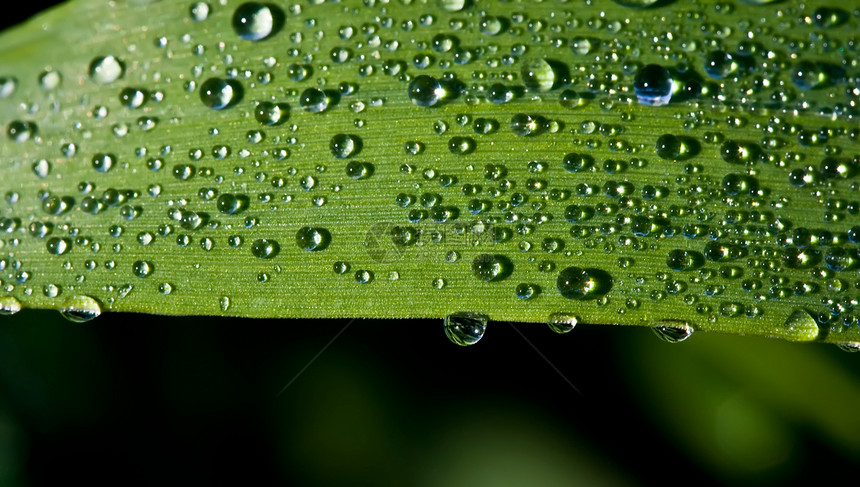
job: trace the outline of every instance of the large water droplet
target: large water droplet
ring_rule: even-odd
[[[662,340],[669,343],[679,343],[689,338],[694,333],[694,328],[687,322],[680,320],[660,320],[652,329],[656,336]]]
[[[473,345],[479,341],[485,333],[487,323],[489,319],[486,315],[470,312],[461,312],[448,315],[444,320],[444,331],[447,337],[454,343],[461,346],[466,346]]]
[[[486,282],[491,282],[500,281],[510,276],[513,270],[513,263],[506,256],[499,254],[480,254],[474,258],[472,266],[473,274],[480,280]]]
[[[280,250],[280,247],[277,241],[270,239],[257,239],[252,244],[251,251],[254,256],[261,259],[270,259],[276,257]]]
[[[233,29],[240,38],[250,41],[259,41],[267,38],[277,31],[283,15],[279,8],[270,4],[263,4],[255,2],[248,2],[239,6],[235,11],[232,20]]]
[[[423,107],[431,107],[439,103],[444,98],[446,93],[441,83],[433,77],[425,75],[419,75],[412,80],[408,87],[408,95],[413,104]]]
[[[216,110],[220,110],[235,105],[242,98],[242,88],[240,84],[234,80],[217,78],[209,78],[200,85],[200,98],[204,105]]]
[[[95,82],[101,84],[109,84],[121,78],[124,74],[125,67],[123,62],[119,59],[113,56],[101,56],[93,59],[90,64],[89,69],[90,78]]]
[[[0,298],[0,315],[12,315],[20,311],[22,307],[20,302],[16,298],[12,296],[4,296]]]
[[[82,295],[76,295],[65,300],[60,310],[61,315],[69,321],[80,323],[90,321],[96,318],[101,314],[102,310],[99,302],[90,296]]]
[[[331,102],[330,96],[324,91],[317,88],[306,88],[301,94],[299,100],[300,106],[306,111],[313,113],[319,113],[328,109]]]
[[[324,250],[328,245],[331,238],[329,233],[325,228],[303,227],[297,231],[296,238],[296,244],[300,249],[308,251],[315,251]]]
[[[841,342],[836,344],[838,348],[846,352],[853,353],[860,352],[860,342]]]
[[[562,296],[568,299],[583,300],[595,299],[608,293],[612,287],[613,281],[610,275],[606,272],[600,269],[592,268],[581,268],[572,266],[561,271],[557,279],[557,286],[559,291]]]
[[[140,278],[144,278],[150,275],[154,270],[154,265],[149,261],[143,260],[139,260],[134,262],[132,267],[132,271],[134,275]]]
[[[550,62],[545,59],[533,59],[525,62],[521,69],[522,80],[528,89],[542,92],[549,91],[554,88],[559,81],[559,74],[556,69]]]
[[[808,311],[798,308],[791,313],[783,325],[777,328],[778,336],[787,340],[803,342],[815,340],[820,333],[820,329],[816,320]]]
[[[650,64],[641,68],[637,73],[634,80],[634,91],[640,104],[654,106],[662,106],[666,105],[670,102],[674,88],[674,83],[670,71],[666,68],[662,66],[654,64]]]
[[[573,330],[579,321],[579,319],[576,315],[568,313],[554,313],[549,316],[547,324],[551,331],[560,334],[568,333]]]

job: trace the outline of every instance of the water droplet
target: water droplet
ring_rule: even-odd
[[[270,259],[276,257],[280,250],[280,247],[277,241],[270,239],[256,239],[251,246],[251,251],[254,256],[260,259]]]
[[[101,314],[102,310],[99,302],[90,296],[82,295],[76,295],[65,300],[60,310],[61,315],[68,320],[73,322],[80,323],[91,321],[96,318]]]
[[[579,321],[579,319],[576,315],[568,313],[554,313],[549,316],[548,325],[551,331],[560,334],[566,334],[573,330]]]
[[[612,287],[613,281],[610,275],[606,272],[600,269],[592,268],[581,268],[572,266],[565,269],[560,272],[557,279],[557,286],[559,291],[562,296],[568,299],[583,300],[595,299],[604,295],[610,291]]]
[[[46,243],[46,245],[48,252],[54,255],[62,255],[68,252],[72,247],[72,242],[69,238],[65,238],[51,237]]]
[[[360,137],[356,135],[346,134],[337,134],[331,138],[329,146],[333,156],[339,159],[343,159],[348,158],[359,153],[362,147],[362,141]]]
[[[433,77],[425,75],[419,75],[412,80],[408,87],[408,94],[410,99],[415,105],[423,107],[431,107],[436,105],[445,97],[446,93],[441,83]]]
[[[654,64],[649,64],[639,69],[634,80],[634,91],[639,102],[644,105],[655,106],[662,106],[666,105],[670,102],[674,88],[674,82],[668,69],[662,66]]]
[[[860,352],[860,342],[842,342],[836,344],[838,348],[846,352],[853,353]]]
[[[480,280],[486,282],[494,282],[503,280],[513,273],[513,263],[506,256],[499,254],[480,254],[474,258],[472,265],[473,274]]]
[[[222,213],[231,215],[239,213],[245,210],[249,205],[249,199],[246,195],[228,193],[224,193],[218,196],[216,203],[218,210]]]
[[[559,74],[556,68],[547,59],[533,59],[525,62],[521,69],[522,80],[528,89],[543,92],[549,91],[554,88],[559,81]]]
[[[230,307],[231,303],[230,298],[226,296],[223,296],[219,298],[219,306],[222,311],[227,311]]]
[[[140,278],[144,278],[150,275],[154,271],[154,267],[152,263],[148,261],[143,260],[139,260],[134,262],[132,267],[132,271],[134,275]]]
[[[329,106],[331,102],[330,96],[324,91],[317,88],[307,88],[301,93],[299,101],[300,106],[306,111],[313,113],[319,113],[325,111]]]
[[[274,126],[281,124],[289,118],[289,105],[282,103],[261,102],[256,105],[254,115],[256,120],[263,125]]]
[[[12,95],[15,91],[17,87],[17,79],[13,77],[0,77],[0,99],[7,98]]]
[[[350,267],[348,263],[341,261],[336,261],[333,265],[333,271],[337,274],[342,275],[349,271]]]
[[[22,307],[20,302],[16,298],[12,296],[4,296],[0,298],[0,315],[12,315],[20,311]]]
[[[689,338],[694,333],[694,328],[687,322],[679,320],[660,320],[652,329],[656,336],[662,340],[669,343],[679,343]]]
[[[62,76],[58,71],[49,69],[41,73],[39,77],[39,83],[41,87],[45,90],[52,90],[58,87],[62,80]]]
[[[676,271],[689,271],[697,269],[703,265],[705,260],[703,255],[699,252],[679,249],[674,249],[667,254],[666,263],[669,268]]]
[[[656,5],[663,0],[613,0],[617,3],[623,6],[634,8],[648,8]]]
[[[324,228],[302,227],[297,231],[296,238],[296,244],[300,249],[308,251],[317,251],[324,250],[328,245],[330,243],[331,237],[328,231]]]
[[[710,76],[717,79],[725,78],[736,71],[738,67],[731,54],[725,51],[719,50],[712,52],[706,56],[704,70]]]
[[[200,98],[204,105],[213,109],[219,110],[233,106],[242,98],[242,88],[240,84],[234,80],[218,78],[209,78],[200,85]]]
[[[25,142],[35,135],[37,131],[37,125],[32,122],[16,120],[10,123],[7,129],[7,134],[10,140],[17,142]]]
[[[350,161],[345,167],[346,175],[351,178],[359,180],[368,178],[374,173],[374,166],[371,164],[366,162]]]
[[[276,6],[269,4],[263,4],[255,2],[248,2],[239,6],[235,11],[232,20],[233,29],[240,38],[250,41],[259,41],[267,38],[277,31],[283,14]]]
[[[817,321],[808,311],[798,308],[791,313],[783,325],[777,328],[778,336],[791,341],[805,342],[817,339],[820,331]]]
[[[119,97],[121,104],[127,108],[134,109],[141,107],[146,102],[149,97],[148,92],[140,88],[128,87],[121,90]]]
[[[537,296],[540,292],[540,288],[538,285],[529,283],[519,283],[515,288],[515,295],[520,299],[526,300],[531,299]]]
[[[123,62],[118,58],[109,55],[94,58],[91,62],[89,68],[89,73],[91,80],[99,84],[109,84],[121,78],[124,74],[125,67]]]
[[[372,282],[374,278],[374,273],[368,270],[360,269],[355,272],[354,276],[356,281],[361,284],[366,284]]]
[[[484,335],[489,318],[485,315],[479,313],[467,312],[460,312],[447,315],[444,320],[443,325],[446,336],[454,343],[461,346],[468,346],[476,344]]]
[[[210,13],[211,8],[209,4],[205,2],[195,2],[190,6],[189,11],[190,16],[193,21],[198,22],[203,21],[207,19]]]

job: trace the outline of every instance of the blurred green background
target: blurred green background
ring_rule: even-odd
[[[55,485],[75,480],[122,485],[187,484],[200,485],[243,484],[265,477],[273,484],[329,485],[502,486],[643,485],[679,482],[743,485],[818,484],[855,477],[860,448],[860,354],[847,354],[832,346],[791,344],[767,339],[698,335],[676,346],[659,341],[648,329],[580,325],[569,335],[558,336],[541,325],[517,325],[540,354],[508,323],[491,323],[482,342],[464,349],[447,342],[440,321],[248,320],[108,314],[89,324],[71,324],[54,312],[25,311],[11,317],[0,317],[0,486]],[[12,25],[53,2],[33,1],[5,13],[0,26]],[[317,355],[339,332],[344,331],[315,361]]]
[[[88,324],[71,324],[52,311],[24,311],[0,321],[0,485],[55,485],[73,478],[136,485],[186,482],[197,484],[239,483],[262,475],[274,484],[331,485],[645,485],[693,479],[718,484],[785,484],[853,476],[852,462],[860,457],[860,355],[845,353],[832,346],[791,344],[773,340],[700,334],[679,345],[661,342],[647,329],[581,325],[568,335],[555,335],[546,326],[491,323],[481,343],[464,349],[447,341],[439,321],[251,320],[107,314]],[[579,390],[575,390],[517,333],[518,329]],[[305,369],[307,364],[346,326],[342,334]],[[286,390],[278,393],[304,368]]]

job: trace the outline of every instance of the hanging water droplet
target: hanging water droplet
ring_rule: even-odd
[[[262,41],[276,32],[283,14],[276,6],[269,4],[263,4],[255,2],[248,2],[239,6],[235,11],[232,20],[233,29],[240,38],[250,41]]]
[[[331,237],[327,230],[323,228],[307,227],[302,227],[297,231],[296,238],[296,244],[300,249],[308,251],[317,251],[324,250],[328,245],[330,243]]]
[[[473,345],[479,341],[484,335],[489,318],[485,315],[479,313],[467,312],[460,312],[447,315],[444,320],[443,325],[446,336],[454,343],[461,346],[468,346]]]
[[[554,313],[549,316],[547,324],[551,331],[560,334],[566,334],[573,330],[579,321],[579,319],[576,315],[568,313]]]
[[[68,320],[73,322],[80,323],[91,321],[96,318],[101,314],[102,310],[99,302],[90,296],[82,295],[76,295],[65,300],[60,310],[61,315]]]
[[[0,315],[12,315],[20,311],[22,307],[21,304],[14,296],[6,296],[0,297]]]
[[[89,74],[92,81],[99,84],[109,84],[121,78],[124,74],[125,67],[123,61],[111,55],[97,57],[92,60],[89,67]]]
[[[841,342],[836,344],[838,348],[846,352],[853,353],[860,352],[860,342]]]
[[[777,327],[778,336],[787,340],[803,342],[810,341],[817,339],[820,332],[820,329],[816,320],[806,309],[797,308],[788,317],[782,326]]]
[[[200,85],[200,98],[204,105],[215,110],[219,110],[233,106],[241,99],[243,90],[240,84],[234,80],[218,78],[209,78]]]
[[[606,272],[600,269],[590,268],[568,267],[560,272],[557,279],[557,286],[559,291],[562,296],[568,299],[581,300],[587,300],[599,298],[607,293],[611,290],[613,282],[612,277]]]
[[[694,333],[694,328],[687,322],[679,320],[660,320],[652,329],[656,336],[662,340],[669,343],[679,343],[689,338]]]

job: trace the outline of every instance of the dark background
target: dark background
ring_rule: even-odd
[[[54,312],[28,311],[0,319],[0,485],[56,485],[74,480],[121,485],[244,483],[262,477],[274,484],[333,485],[663,485],[672,481],[702,484],[759,484],[812,483],[857,476],[854,463],[860,455],[860,357],[825,345],[797,345],[772,340],[700,334],[678,345],[663,344],[648,329],[579,325],[570,335],[558,336],[544,326],[491,323],[483,340],[473,347],[461,348],[447,341],[440,321],[410,320],[252,320],[107,314],[88,324],[71,324]],[[7,9],[1,22],[11,26],[52,2],[29,1]]]

